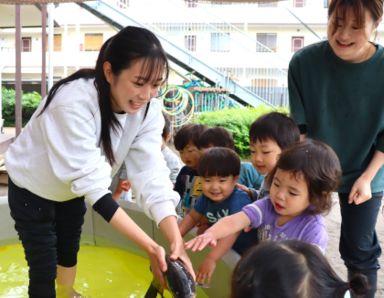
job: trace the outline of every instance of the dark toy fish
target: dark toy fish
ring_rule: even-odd
[[[166,256],[167,267],[167,271],[164,273],[168,288],[174,298],[192,298],[196,297],[195,283],[191,275],[185,267],[181,260],[176,260],[174,261],[169,258],[169,256]],[[163,298],[163,290],[160,285],[156,280],[153,280],[145,295],[145,298],[156,298],[159,293]]]

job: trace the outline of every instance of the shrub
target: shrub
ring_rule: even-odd
[[[245,159],[249,158],[250,153],[249,148],[249,129],[251,125],[259,116],[272,111],[278,111],[288,113],[287,108],[275,108],[264,105],[260,105],[256,107],[236,108],[230,108],[218,111],[201,113],[195,117],[193,122],[197,123],[204,124],[210,127],[220,126],[229,130],[233,135],[236,151],[241,157]]]
[[[11,89],[2,88],[2,106],[3,112],[4,126],[15,126],[15,90]],[[27,123],[38,106],[41,100],[41,95],[37,92],[26,93],[22,94],[22,124],[23,126]]]

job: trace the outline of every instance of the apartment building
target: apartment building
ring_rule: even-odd
[[[231,3],[215,1],[183,0],[98,0],[113,7],[118,14],[124,13],[127,17],[147,27],[201,61],[225,74],[228,78],[249,89],[264,98],[274,98],[274,104],[287,105],[286,79],[288,63],[292,55],[303,46],[326,39],[326,29],[328,0],[289,0],[266,3]],[[77,4],[71,3],[56,4],[52,14],[54,19],[53,48],[50,54],[50,60],[53,65],[53,76],[56,81],[82,67],[93,67],[101,44],[118,30],[113,26]],[[39,7],[34,5],[21,5],[22,39],[22,72],[23,88],[39,90],[41,79],[42,43],[41,28],[41,13]],[[3,85],[12,85],[15,79],[15,31],[13,5],[0,5],[0,76]],[[177,68],[178,76],[172,76],[173,83],[180,83],[188,76],[188,72]],[[379,30],[377,41],[382,40],[382,30]]]

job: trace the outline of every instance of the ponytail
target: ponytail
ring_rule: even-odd
[[[367,277],[364,275],[359,273],[355,273],[357,274],[354,274],[348,284],[350,290],[352,294],[360,296],[361,295],[365,295],[369,290],[369,285]]]

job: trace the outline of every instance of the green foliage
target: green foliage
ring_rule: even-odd
[[[289,111],[285,108],[274,108],[264,105],[260,105],[255,108],[254,107],[238,108],[232,108],[211,112],[200,113],[194,120],[195,123],[205,124],[210,127],[220,126],[229,130],[233,136],[236,150],[241,157],[246,159],[250,156],[249,147],[249,129],[251,125],[259,116],[272,111],[277,111],[287,113]]]
[[[11,89],[2,88],[2,106],[3,112],[4,126],[15,126],[15,90]],[[23,127],[27,123],[36,109],[39,104],[41,100],[41,95],[36,92],[32,92],[28,93],[22,94],[22,121]]]

